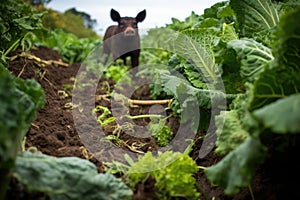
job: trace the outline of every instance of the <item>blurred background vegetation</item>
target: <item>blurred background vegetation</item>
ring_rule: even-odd
[[[71,33],[75,35],[80,38],[96,38],[100,37],[94,29],[97,22],[94,18],[93,20],[90,15],[84,12],[79,11],[75,8],[71,8],[63,13],[47,8],[47,4],[51,2],[51,0],[23,0],[35,8],[40,12],[46,12],[42,19],[43,25],[47,28],[51,30],[60,29],[67,33]]]

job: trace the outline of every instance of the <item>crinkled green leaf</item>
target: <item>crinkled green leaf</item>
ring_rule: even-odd
[[[229,3],[231,1],[224,1],[220,3],[224,3],[224,5],[217,8],[217,18],[232,17],[234,14],[234,12],[231,7]]]
[[[24,80],[19,78],[15,78],[5,66],[0,63],[0,127],[0,172],[1,176],[0,183],[0,200],[4,195],[8,185],[12,167],[14,166],[17,153],[20,148],[22,140],[34,119],[39,108],[43,107],[44,99],[44,93],[41,86],[34,80]]]
[[[229,24],[223,23],[222,28],[222,34],[221,39],[224,41],[237,40],[238,38],[238,36],[235,29],[234,24],[234,23]]]
[[[161,74],[161,78],[165,87],[170,91],[172,91],[175,96],[176,97],[180,97],[182,102],[189,97],[193,97],[197,104],[202,108],[210,109],[211,107],[211,101],[224,101],[225,98],[226,100],[226,96],[223,92],[215,90],[203,89],[199,89],[192,86],[191,86],[189,82],[184,79],[181,78],[176,76],[165,74]],[[184,93],[184,97],[180,95]]]
[[[212,47],[213,40],[218,32],[213,29],[192,29],[182,32],[185,34],[179,34],[174,43],[176,53],[194,65],[195,69],[197,69],[207,83],[215,83],[217,79],[217,73],[215,69],[214,59],[212,51],[210,47]]]
[[[240,188],[249,186],[256,167],[264,161],[266,154],[266,148],[261,144],[259,140],[253,138],[249,138],[239,146],[233,151],[231,151],[228,155],[215,165],[206,168],[205,173],[207,177],[212,183],[225,188],[225,194],[234,194],[240,191]]]
[[[264,70],[264,65],[265,65],[275,58],[273,56],[271,50],[271,49],[259,43],[252,39],[249,39],[245,38],[243,39],[237,40],[233,40],[228,42],[227,45],[228,48],[233,48],[235,51],[237,55],[238,61],[239,59],[241,64],[240,75],[250,81],[252,81],[256,78],[258,74]]]
[[[300,24],[297,19],[297,17],[300,17],[300,8],[299,8],[285,15],[281,20],[276,31],[275,38],[275,43],[273,49],[274,61],[267,65],[265,71],[260,74],[258,78],[254,83],[253,89],[249,90],[250,94],[249,109],[252,110],[260,108],[281,98],[284,98],[295,93],[299,93],[300,89],[300,65],[299,61],[300,55]]]
[[[215,4],[209,8],[206,8],[204,11],[204,17],[207,18],[218,18],[217,14],[218,15],[219,14],[221,7],[222,9],[225,5],[226,6],[227,3],[225,2],[219,2]]]
[[[257,120],[261,122],[265,127],[270,129],[275,133],[300,133],[300,94],[296,94],[283,99],[281,99],[260,109],[254,111],[253,114]]]
[[[281,98],[284,98],[292,94],[300,92],[300,80],[299,73],[290,68],[273,68],[267,67],[259,76],[259,78],[255,81],[253,86],[250,86],[249,91],[248,89],[249,95],[249,103],[248,107],[250,111],[260,108],[277,100]]]
[[[270,0],[230,0],[230,4],[232,8],[236,13],[241,35],[244,36],[252,36],[253,33],[258,32],[264,30],[268,30],[277,25],[279,20],[279,13],[278,15],[277,5]]]
[[[231,151],[233,150],[245,141],[249,136],[248,132],[243,129],[242,126],[241,121],[238,116],[238,111],[236,110],[232,110],[230,111],[223,111],[217,116],[215,118],[217,129],[216,133],[218,137],[217,138],[216,144],[217,148],[216,148],[215,152],[223,155],[227,154]]]
[[[218,27],[220,23],[218,19],[212,18],[205,18],[195,25],[195,27],[200,28],[205,28],[214,27]]]
[[[75,157],[69,157],[57,158],[41,154],[35,154],[28,152],[26,152],[17,158],[14,175],[25,187],[28,191],[42,192],[47,194],[52,200],[85,199],[89,199],[102,200],[113,199],[117,200],[122,199],[131,199],[132,191],[121,181],[110,174],[98,174],[96,167],[94,164],[86,160]]]
[[[297,74],[300,70],[300,65],[299,61],[300,57],[300,25],[299,21],[300,17],[300,5],[298,8],[291,11],[282,16],[282,17],[275,33],[275,38],[274,42],[275,42],[273,49],[273,53],[276,58],[276,67],[286,67],[293,68]]]
[[[39,108],[43,107],[44,101],[44,93],[40,85],[34,80],[24,80],[14,77],[5,67],[1,65],[0,68],[0,88],[2,88],[0,91],[0,128],[1,132],[0,137],[0,162],[4,167],[4,163],[10,159],[14,160],[15,154],[20,144],[21,140],[24,136],[30,126],[30,124],[34,119]]]
[[[204,81],[201,75],[193,65],[189,63],[183,62],[180,65],[180,67],[184,69],[184,74],[190,83],[195,87],[201,89],[207,89],[207,86]]]
[[[158,145],[162,147],[167,146],[170,142],[173,136],[173,133],[170,127],[166,125],[166,120],[164,119],[157,118],[153,118],[149,124],[148,123],[148,128],[151,133],[151,134],[156,140]]]
[[[250,105],[250,109],[263,107],[255,112],[254,113],[259,120],[263,121],[264,125],[275,132],[282,133],[290,132],[295,133],[299,127],[297,123],[298,119],[297,113],[297,109],[299,102],[299,96],[294,94],[299,94],[300,88],[300,65],[299,61],[300,55],[300,25],[298,21],[300,14],[300,8],[298,8],[284,16],[280,22],[276,34],[277,39],[274,48],[274,54],[276,58],[275,62],[260,76],[259,80],[255,81],[254,90],[252,94],[252,100]],[[275,103],[262,107],[263,105],[274,102]],[[285,99],[276,101],[276,100],[284,97]],[[287,119],[291,119],[291,123],[289,124]],[[287,97],[290,95],[294,95],[291,97]]]
[[[129,170],[129,179],[135,182],[135,184],[144,179],[149,175],[153,177],[156,181],[155,186],[159,199],[170,199],[178,197],[194,200],[198,199],[200,195],[197,191],[195,186],[196,182],[195,178],[192,175],[198,171],[198,167],[194,160],[187,155],[176,152],[167,151],[163,153],[159,152],[157,156],[153,156],[152,152],[147,152],[144,156],[139,158],[137,162],[133,164]]]

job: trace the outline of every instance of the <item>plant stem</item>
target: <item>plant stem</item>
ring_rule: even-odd
[[[161,115],[147,114],[144,115],[130,116],[131,115],[125,116],[131,119],[135,119],[148,118],[160,118],[164,116]]]
[[[203,189],[198,182],[197,184],[196,182],[196,185],[202,195],[204,196],[205,200],[208,200],[208,196],[207,195]]]
[[[0,178],[1,176],[0,183],[0,200],[5,200],[6,194],[7,188],[8,190],[9,183],[11,176],[11,169],[8,169],[4,167],[2,168],[0,168]]]
[[[251,199],[254,200],[255,200],[255,198],[252,190],[251,185],[248,186],[249,190],[249,191],[251,195]]]
[[[172,100],[173,99],[161,100],[135,100],[129,99],[129,103],[131,104],[138,105],[147,105],[162,104],[167,104],[171,102]]]
[[[20,39],[19,39],[13,43],[8,49],[8,51],[7,49],[3,55],[6,56],[17,46],[20,41]]]

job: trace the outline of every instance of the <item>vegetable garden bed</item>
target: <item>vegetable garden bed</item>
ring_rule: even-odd
[[[158,199],[165,200],[186,199],[190,200],[211,199],[299,199],[299,172],[298,153],[300,149],[300,94],[300,73],[299,60],[300,50],[299,1],[235,0],[220,2],[205,10],[203,15],[192,14],[184,21],[174,20],[165,27],[151,29],[143,36],[139,68],[132,69],[117,62],[112,62],[106,66],[102,63],[101,45],[102,41],[98,38],[81,39],[58,30],[50,31],[42,26],[42,16],[47,13],[39,13],[21,0],[9,0],[1,4],[0,25],[1,34],[0,91],[0,199],[49,199],[53,200],[68,199]]]
[[[46,95],[46,106],[39,110],[36,120],[32,124],[26,136],[25,148],[33,151],[37,150],[52,156],[59,157],[74,156],[90,160],[97,166],[99,174],[106,168],[100,161],[94,158],[92,154],[88,152],[80,140],[73,122],[73,118],[71,110],[72,86],[74,82],[74,78],[81,64],[72,64],[67,67],[54,65],[49,65],[41,67],[37,62],[20,57],[10,62],[10,69],[15,75],[24,79],[35,78],[42,86]],[[276,161],[270,161],[257,169],[251,185],[252,192],[256,199],[278,199],[285,195],[285,191],[293,192],[293,187],[289,188],[285,181],[288,181],[288,177],[282,175],[276,170],[283,169],[286,164],[297,157],[278,159],[276,165],[272,164]],[[251,199],[251,193],[247,188],[238,194],[233,196],[226,196],[222,188],[212,186],[207,179],[203,171],[199,170],[195,175],[197,181],[203,189],[209,199]],[[222,158],[212,152],[202,159],[198,159],[198,154],[202,141],[199,137],[204,135],[205,131],[195,136],[195,144],[190,156],[196,161],[199,166],[210,166],[217,163]],[[134,193],[134,199],[155,199],[154,192],[155,194],[154,180],[149,178],[149,180],[138,184]],[[7,196],[10,199],[42,198],[43,194],[29,194],[23,190],[15,180],[12,180]],[[141,149],[135,149],[144,152],[150,149],[157,149],[158,145],[154,139],[139,139],[130,137],[130,135],[123,135],[120,139],[124,141],[129,145],[135,142],[145,144]],[[44,60],[60,60],[60,56],[55,50],[40,46],[31,51],[32,54]],[[150,99],[149,88],[145,87],[136,92],[134,97],[141,99]],[[101,79],[96,93],[103,96],[108,92],[100,88],[102,82],[108,82],[112,90],[115,81],[107,79]],[[147,114],[148,110],[148,106],[141,106],[141,107],[133,109],[131,115]],[[99,105],[110,108],[110,101],[106,99],[96,101],[96,105]],[[178,121],[174,118],[168,122],[170,126],[176,129]],[[105,126],[105,133],[110,134],[115,127]],[[287,190],[282,190],[278,193],[277,189],[282,187]],[[145,119],[137,122],[145,125]],[[90,132],[94,132],[93,127],[89,127]],[[206,199],[203,195],[199,199]],[[13,55],[18,54],[17,50]]]

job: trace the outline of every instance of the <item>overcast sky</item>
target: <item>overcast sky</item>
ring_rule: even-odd
[[[121,16],[126,16],[135,17],[137,13],[145,9],[147,13],[146,19],[138,25],[140,29],[146,29],[164,26],[167,24],[171,23],[171,18],[173,17],[178,19],[183,20],[190,15],[193,10],[198,14],[203,14],[205,8],[207,8],[218,2],[220,2],[223,0],[51,0],[51,2],[46,6],[58,11],[63,12],[71,8],[75,7],[78,11],[82,11],[87,13],[91,15],[92,19],[96,19],[98,24],[96,28],[98,33],[103,34],[103,30],[104,30],[110,25],[115,24],[110,17],[110,11],[112,7],[119,12]]]

